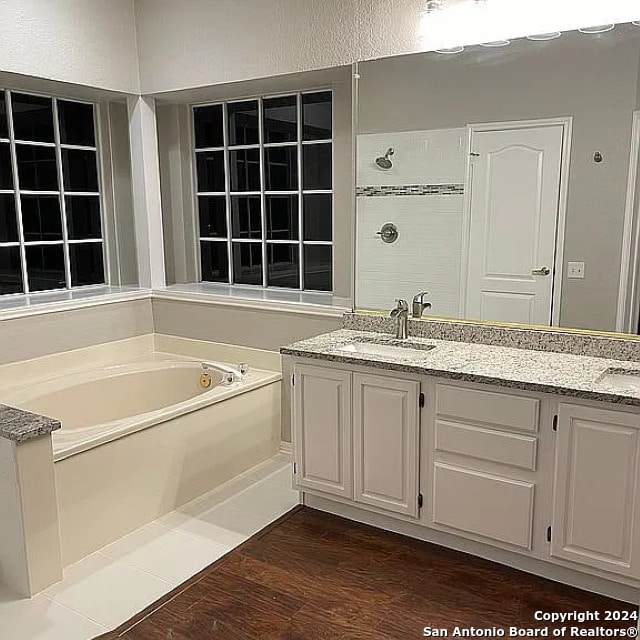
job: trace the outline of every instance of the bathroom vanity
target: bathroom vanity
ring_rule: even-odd
[[[389,333],[341,330],[300,342],[281,350],[291,363],[294,464],[294,485],[305,494],[305,503],[352,518],[502,562],[549,577],[631,600],[640,581],[640,515],[637,510],[640,487],[640,362],[426,338],[393,339]]]

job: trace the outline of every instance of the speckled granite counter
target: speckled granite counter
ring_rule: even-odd
[[[24,442],[29,440],[47,435],[61,427],[60,422],[55,420],[19,409],[3,405],[0,405],[0,436],[15,442]]]
[[[350,343],[363,341],[386,344],[395,343],[391,335],[374,332],[355,331],[344,329],[297,342],[281,349],[281,354],[348,364],[359,364],[376,368],[425,375],[432,375],[449,379],[493,384],[510,388],[569,396],[635,406],[640,406],[640,389],[633,384],[624,389],[600,379],[610,368],[640,373],[640,362],[635,362],[551,352],[537,351],[470,343],[414,338],[408,339],[418,346],[433,344],[435,348],[428,351],[418,351],[397,347],[397,353],[383,355],[345,352],[338,349]]]

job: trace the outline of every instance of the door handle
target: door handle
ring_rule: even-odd
[[[542,267],[537,269],[533,269],[531,272],[532,275],[544,276],[548,276],[551,272],[549,268],[547,267]]]

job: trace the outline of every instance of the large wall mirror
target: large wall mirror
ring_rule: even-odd
[[[560,34],[543,34],[513,41],[363,62],[358,68],[356,308],[389,311],[398,297],[411,301],[418,292],[426,292],[427,316],[638,333],[638,230],[640,122],[640,25],[626,24]]]

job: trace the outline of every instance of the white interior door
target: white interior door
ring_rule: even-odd
[[[539,126],[535,125],[493,130],[472,131],[471,140],[472,162],[470,175],[471,189],[471,205],[466,305],[466,317],[475,319],[545,325],[551,325],[556,246],[556,228],[559,213],[564,127],[561,123]]]

